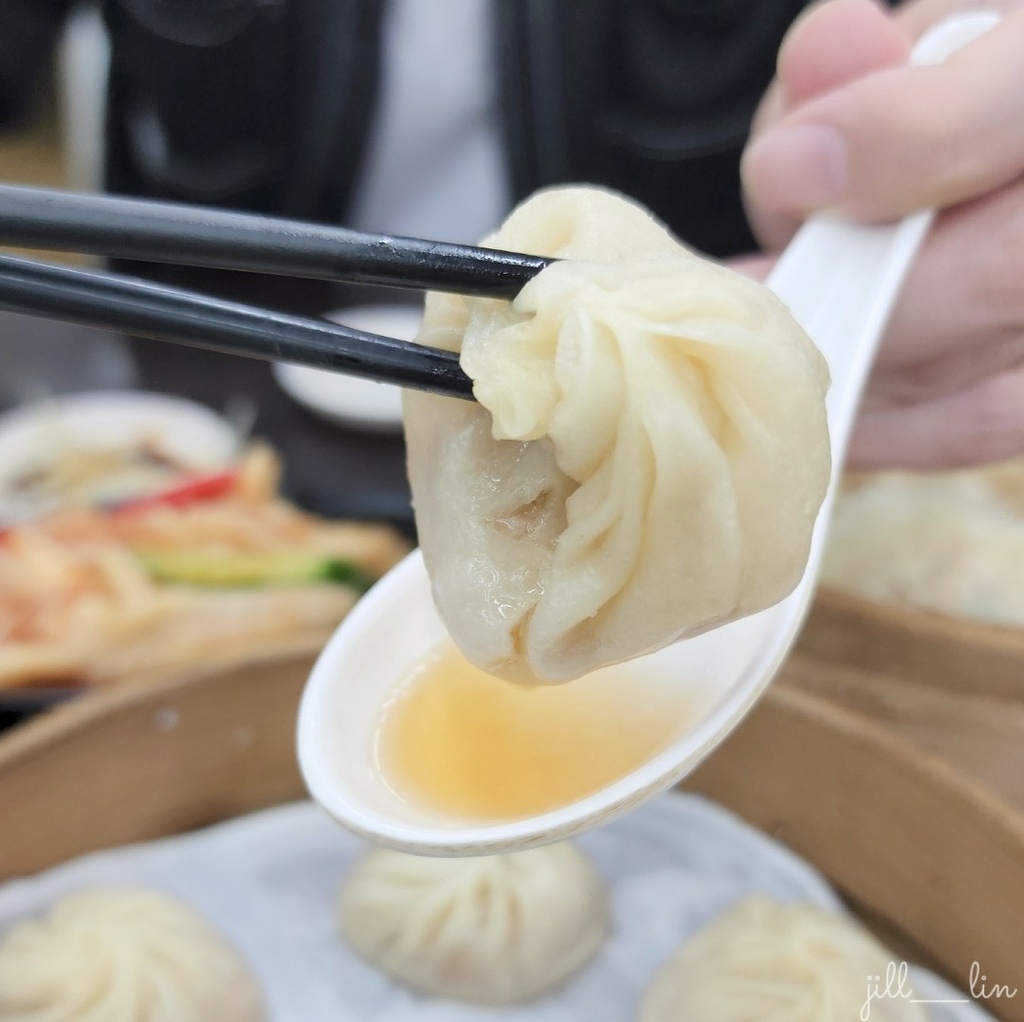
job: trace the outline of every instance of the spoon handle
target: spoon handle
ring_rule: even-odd
[[[826,403],[835,472],[841,467],[852,422],[880,340],[904,278],[934,217],[930,211],[919,213],[894,226],[857,225],[817,217],[807,223],[792,241],[768,278],[768,285],[784,302],[827,360],[832,380]]]
[[[822,216],[810,219],[792,240],[766,281],[769,287],[782,299],[827,360],[833,382],[826,401],[833,459],[833,483],[838,478],[857,407],[882,334],[904,279],[934,218],[933,211],[922,211],[897,224],[877,226],[852,224]],[[937,64],[993,27],[1001,20],[996,13],[979,12],[950,18],[923,35],[912,52],[910,62],[915,65]]]

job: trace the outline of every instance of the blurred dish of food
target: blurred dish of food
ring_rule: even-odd
[[[229,465],[237,455],[239,439],[232,425],[213,411],[190,401],[156,394],[125,392],[98,392],[53,399],[10,412],[0,418],[0,526],[29,520],[62,507],[114,503],[158,491],[184,473],[212,473]]]
[[[38,436],[45,457],[12,472],[0,435],[0,456],[19,517],[0,531],[0,690],[37,686],[104,684],[155,678],[201,665],[220,667],[287,649],[314,648],[325,639],[363,591],[405,552],[406,544],[386,526],[323,521],[300,511],[278,496],[279,460],[268,447],[254,443],[235,458],[235,435],[229,426],[212,414],[180,418],[177,429],[158,441],[140,425],[134,434],[119,432],[100,414],[97,396],[94,419],[110,426],[106,434],[75,431],[63,445],[47,448]],[[36,428],[59,435],[68,425],[61,416]],[[44,512],[29,518],[32,507]]]
[[[278,383],[290,397],[317,415],[339,425],[374,431],[399,432],[402,424],[401,390],[395,387],[328,371],[281,363],[274,366],[274,374]],[[325,317],[334,322],[363,331],[411,341],[416,335],[422,315],[422,307],[409,305],[352,306],[329,314]]]

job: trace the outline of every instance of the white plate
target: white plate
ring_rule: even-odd
[[[723,810],[699,798],[672,794],[650,803],[605,828],[585,834],[577,841],[612,886],[612,932],[598,955],[559,991],[531,1004],[501,1009],[470,1006],[411,994],[350,952],[338,934],[335,905],[343,877],[365,846],[307,802],[269,810],[191,835],[94,854],[0,888],[0,934],[18,919],[42,913],[56,898],[87,885],[156,887],[193,905],[245,955],[263,986],[273,1022],[635,1022],[641,997],[659,967],[684,941],[743,896],[760,891],[784,900],[806,900],[841,912],[841,903],[822,878],[802,860]],[[975,1005],[932,1005],[931,1022],[991,1022],[991,1017]],[[919,994],[936,1000],[964,997],[930,974],[911,968],[910,983]]]
[[[18,517],[19,507],[4,499],[4,491],[15,479],[47,462],[62,447],[71,448],[115,446],[145,440],[153,442],[172,459],[198,471],[214,471],[231,462],[237,454],[237,434],[230,423],[206,407],[185,399],[158,394],[109,390],[55,398],[0,415],[0,520]]]
[[[314,413],[335,424],[367,430],[392,432],[400,430],[402,421],[400,388],[340,374],[301,366],[279,363],[273,369],[277,382],[288,395]],[[328,314],[326,318],[352,328],[410,341],[416,336],[423,310],[418,306],[387,305],[352,307]]]

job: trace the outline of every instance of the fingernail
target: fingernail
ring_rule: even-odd
[[[783,127],[769,132],[752,144],[746,155],[744,170],[747,186],[756,202],[788,211],[805,212],[835,206],[843,197],[847,182],[846,146],[842,136],[835,128],[813,125]]]

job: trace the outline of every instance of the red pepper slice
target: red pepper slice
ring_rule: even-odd
[[[203,476],[193,477],[168,489],[156,494],[128,500],[111,509],[112,513],[134,512],[157,506],[183,507],[196,502],[217,499],[230,494],[234,489],[238,480],[238,470],[232,469]]]

